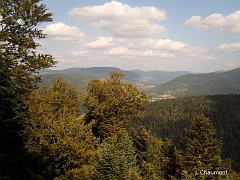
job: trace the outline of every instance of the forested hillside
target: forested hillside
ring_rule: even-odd
[[[72,68],[61,70],[45,70],[40,73],[42,77],[42,84],[41,82],[39,86],[50,85],[52,81],[52,78],[60,76],[62,76],[65,82],[73,83],[77,86],[83,88],[81,89],[85,89],[88,81],[94,78],[99,78],[104,79],[108,76],[110,72],[119,72],[124,74],[125,76],[124,81],[126,81],[132,83],[138,87],[138,88],[143,90],[147,89],[152,86],[156,86],[164,83],[175,78],[189,73],[188,71],[178,71],[174,72],[156,71],[158,70],[152,71],[130,70],[122,70],[118,68],[112,67],[93,67],[89,68]]]
[[[47,37],[38,26],[42,23],[52,21],[52,15],[40,0],[1,0],[0,5],[0,101],[0,180],[135,180],[190,179],[194,180],[207,179],[236,179],[240,176],[235,172],[239,170],[239,144],[237,139],[239,135],[239,95],[194,97],[155,102],[150,104],[146,93],[133,84],[124,80],[125,75],[120,72],[109,72],[110,76],[104,73],[106,69],[90,68],[90,77],[92,72],[105,75],[88,80],[83,74],[71,74],[71,81],[87,84],[86,88],[79,90],[79,86],[65,81],[62,77],[54,78],[56,74],[51,74],[49,70],[44,72],[49,74],[52,81],[51,85],[39,87],[41,79],[38,75],[44,69],[52,67],[57,63],[50,54],[43,54],[35,49],[41,45],[35,40]],[[180,149],[179,140],[179,134],[184,134],[180,139],[184,148]],[[234,170],[231,166],[231,160],[224,157],[232,157]],[[186,134],[182,133],[183,127],[187,127]],[[135,78],[136,72],[131,72],[130,75]],[[129,124],[136,126],[127,130]],[[136,123],[141,121],[146,128]],[[140,76],[140,82],[147,79]],[[155,136],[150,133],[148,129],[152,131]],[[42,78],[43,83],[47,79]],[[234,71],[231,76],[235,77]]]
[[[166,100],[162,100],[150,103],[146,111],[145,117],[141,120],[141,124],[151,131],[153,135],[159,138],[171,138],[177,147],[181,148],[180,140],[180,136],[185,134],[184,128],[188,128],[192,122],[196,119],[198,115],[204,114],[205,116],[210,118],[215,128],[216,128],[218,137],[223,139],[223,144],[222,157],[225,158],[231,158],[233,161],[233,168],[238,171],[240,171],[240,151],[237,150],[240,149],[240,144],[239,140],[240,134],[240,94],[230,94],[228,95],[223,95],[205,96],[182,98],[172,99]]]
[[[187,74],[174,79],[161,85],[157,87],[152,88],[147,91],[147,93],[151,95],[160,94],[167,94],[171,95],[175,97],[194,96],[203,95],[228,94],[235,93],[240,93],[240,77],[240,68],[238,68],[230,71],[217,73],[219,72],[200,74]]]
[[[122,72],[125,76],[124,81],[132,83],[142,90],[146,91],[151,100],[159,95],[171,95],[174,97],[197,96],[202,95],[229,94],[236,93],[240,93],[240,84],[239,80],[240,74],[240,68],[229,71],[223,72],[218,72],[199,74],[192,74],[186,71],[167,72],[161,71],[141,71],[139,70],[125,71],[118,68],[110,67],[94,67],[90,68],[73,68],[62,70],[46,70],[41,72],[42,82],[39,86],[50,85],[52,78],[62,76],[64,81],[75,84],[78,87],[85,89],[89,80],[96,78],[105,79],[111,71]]]

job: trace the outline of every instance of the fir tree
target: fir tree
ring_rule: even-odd
[[[96,177],[97,180],[122,180],[127,179],[125,180],[141,179],[140,175],[139,175],[136,157],[135,150],[133,147],[133,143],[129,137],[127,132],[123,131],[122,133],[117,136],[119,137],[110,138],[106,138],[100,146],[99,149],[100,155],[98,161],[97,159],[98,164],[97,168]]]
[[[11,73],[8,67],[7,61],[0,57],[0,116],[0,180],[2,175],[4,177],[19,178],[23,178],[26,174],[25,169],[26,165],[26,161],[25,157],[26,155],[23,149],[24,145],[23,141],[19,134],[20,131],[23,130],[23,122],[21,110],[23,110],[22,106],[22,102],[15,98],[14,93],[14,89],[13,82],[11,78]]]
[[[150,179],[154,180],[161,179],[162,174],[161,173],[161,155],[162,157],[161,149],[162,141],[159,140],[150,135],[150,132],[146,130],[143,126],[139,126],[137,130],[135,129],[131,129],[130,133],[131,139],[132,137],[133,144],[136,150],[137,158],[137,163],[139,167],[141,175],[144,179]]]
[[[178,151],[175,146],[171,139],[166,138],[163,143],[161,147],[161,154],[162,152],[161,161],[161,170],[165,179],[179,178],[181,174],[180,173],[180,169],[178,160],[179,156]]]
[[[207,118],[202,115],[203,116],[197,116],[199,117],[195,120],[193,122],[189,129],[186,129],[186,136],[182,138],[182,143],[184,147],[184,152],[182,153],[182,157],[181,161],[183,169],[187,171],[189,175],[190,174],[195,174],[196,172],[200,172],[201,170],[210,171],[216,171],[221,169],[221,151],[222,143],[220,139],[216,138],[216,132],[214,127],[210,121],[209,118]],[[210,176],[207,178],[214,178],[216,177]],[[202,178],[199,174],[198,178]]]

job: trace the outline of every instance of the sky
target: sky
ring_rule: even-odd
[[[180,0],[182,1],[174,0],[120,0],[116,1],[96,0],[83,1],[71,0],[44,0],[40,2],[45,4],[49,11],[53,13],[53,21],[39,26],[47,36],[47,38],[38,42],[42,45],[38,50],[41,52],[52,54],[55,59],[59,63],[53,69],[64,69],[74,67],[116,67],[126,70],[144,70],[181,71],[204,72],[211,72],[221,70],[228,70],[240,67],[240,0]]]

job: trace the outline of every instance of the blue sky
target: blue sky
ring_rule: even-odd
[[[66,1],[60,0],[43,0],[50,12],[54,13],[52,22],[39,25],[44,33],[48,34],[48,38],[40,41],[41,47],[39,51],[52,54],[58,62],[56,69],[63,69],[73,67],[100,67],[105,66],[117,67],[126,70],[140,69],[141,70],[157,70],[172,71],[185,70],[197,72],[210,72],[220,70],[228,70],[240,67],[240,0],[203,0],[199,1],[195,0],[182,1],[168,0],[163,1],[157,0],[136,0],[108,1],[102,0],[82,1],[70,0]]]

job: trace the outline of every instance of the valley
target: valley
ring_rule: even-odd
[[[240,93],[240,68],[235,69],[228,71],[221,71],[209,73],[204,73],[194,74],[188,71],[175,71],[177,72],[159,71],[155,70],[151,71],[132,70],[127,71],[112,67],[94,67],[90,68],[73,68],[61,70],[45,70],[39,73],[42,77],[42,83],[38,86],[46,86],[51,84],[54,77],[62,76],[64,81],[75,84],[78,87],[84,92],[88,82],[92,79],[97,78],[104,79],[108,77],[109,73],[114,71],[125,74],[124,81],[134,84],[140,90],[144,91],[148,94],[150,101],[154,101],[164,99],[170,99],[180,97],[223,94],[231,94]]]

